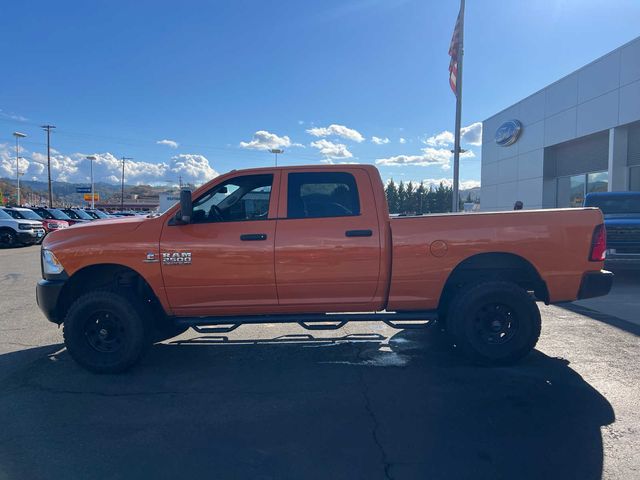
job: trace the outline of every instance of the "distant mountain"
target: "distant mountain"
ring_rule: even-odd
[[[83,194],[76,193],[76,187],[86,187],[91,185],[87,183],[74,183],[54,181],[52,185],[53,196],[56,202],[71,205],[80,205],[83,201]],[[23,203],[31,203],[35,204],[46,203],[48,198],[48,183],[43,181],[21,180],[20,184]],[[140,197],[158,197],[159,193],[172,189],[164,186],[136,185],[125,185],[125,198],[129,198],[133,195]],[[94,191],[99,194],[101,201],[120,199],[121,189],[120,185],[99,182],[94,185]],[[3,178],[0,181],[0,203],[4,197],[5,202],[14,202],[16,197],[16,180]]]

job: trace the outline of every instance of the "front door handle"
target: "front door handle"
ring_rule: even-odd
[[[345,232],[345,236],[348,237],[371,237],[373,234],[372,230],[366,229],[364,230],[348,230]]]
[[[243,241],[263,241],[267,239],[267,234],[261,233],[257,234],[243,234],[240,236],[240,240]]]

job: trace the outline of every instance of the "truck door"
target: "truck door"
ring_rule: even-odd
[[[275,254],[276,279],[280,306],[303,305],[310,311],[339,311],[343,309],[370,309],[378,284],[380,269],[380,232],[370,180],[366,171],[355,168],[346,171],[326,170],[322,171],[296,170],[282,172],[280,208],[276,237]]]
[[[278,173],[242,175],[225,180],[193,199],[193,211],[191,224],[181,225],[169,220],[163,229],[160,248],[162,273],[168,299],[176,315],[219,315],[245,313],[258,313],[261,306],[277,305],[274,266],[274,247],[277,205],[272,193],[272,186],[277,185]]]

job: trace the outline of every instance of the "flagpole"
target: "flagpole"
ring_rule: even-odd
[[[455,126],[454,149],[453,182],[452,212],[459,212],[459,174],[460,144],[461,117],[462,103],[462,87],[463,67],[464,45],[464,24],[465,0],[461,0],[460,13],[459,47],[458,51],[456,85],[456,111]]]

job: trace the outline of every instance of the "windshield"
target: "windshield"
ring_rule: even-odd
[[[18,214],[20,218],[36,220],[42,220],[42,217],[40,216],[36,213],[30,210],[14,210],[14,212]]]
[[[604,214],[640,214],[640,193],[636,194],[597,195],[591,195],[587,196],[584,206],[587,207],[597,207],[601,209]]]
[[[84,211],[80,209],[74,209],[76,210],[71,210],[71,212],[75,213],[79,218],[88,220],[92,220],[95,218],[93,217]]]
[[[54,219],[61,220],[71,220],[71,218],[62,211],[57,209],[48,209],[47,211],[51,214]]]
[[[12,217],[6,212],[2,209],[0,209],[0,219],[12,219]]]
[[[92,210],[90,211],[85,211],[86,213],[95,219],[103,219],[108,218],[110,217],[103,212],[98,210]]]

